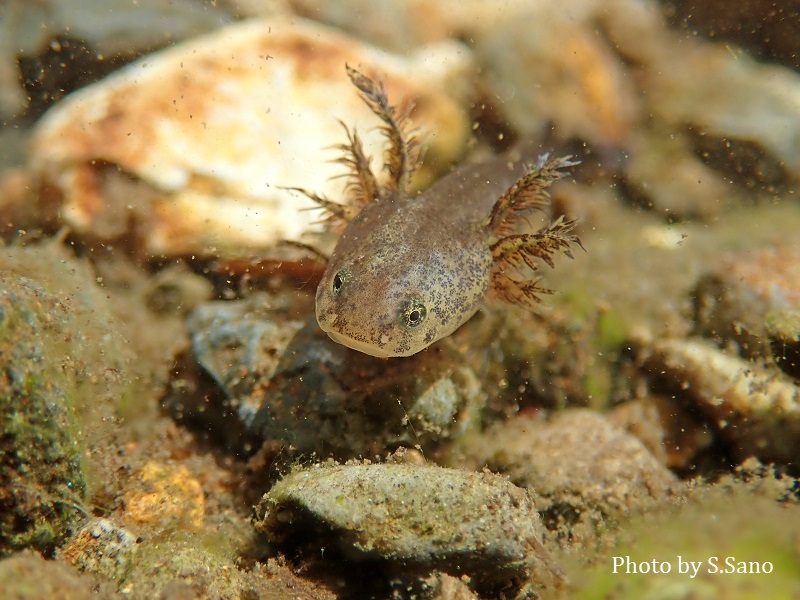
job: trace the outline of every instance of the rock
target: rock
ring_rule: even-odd
[[[134,475],[123,496],[125,520],[138,525],[145,524],[157,525],[161,530],[170,529],[181,529],[185,530],[200,529],[203,524],[205,515],[205,500],[203,490],[197,478],[193,477],[188,468],[182,465],[164,464],[154,461],[149,461]]]
[[[800,127],[796,117],[800,99],[800,74],[775,66],[759,64],[746,55],[733,53],[726,46],[703,44],[686,40],[681,43],[676,40],[661,49],[662,55],[644,74],[643,86],[647,90],[653,116],[668,125],[676,127],[690,127],[700,136],[719,140],[715,154],[735,160],[737,150],[751,153],[749,163],[754,164],[752,144],[763,165],[751,174],[756,180],[763,179],[766,193],[775,194],[767,185],[787,178],[794,179],[800,164],[800,148],[797,143]],[[678,55],[670,53],[670,48],[677,51]],[[681,68],[673,67],[678,62]]]
[[[648,378],[649,395],[672,397],[677,404],[704,416],[708,426],[737,461],[752,457],[781,464],[794,463],[800,448],[797,441],[800,430],[800,388],[792,377],[796,376],[798,328],[796,314],[800,307],[800,247],[792,238],[725,254],[711,270],[701,277],[691,292],[693,327],[688,337],[633,335],[633,348],[640,371]],[[703,439],[697,436],[690,436],[684,449]],[[697,428],[681,427],[686,433]]]
[[[220,26],[231,17],[216,7],[198,5],[190,0],[179,0],[165,4],[156,0],[142,0],[132,3],[127,0],[82,0],[78,2],[67,0],[45,0],[34,3],[11,0],[0,5],[0,117],[18,116],[26,109],[35,113],[69,92],[98,78],[123,62],[129,61],[143,53]]]
[[[508,476],[517,485],[530,489],[537,497],[537,506],[548,529],[560,531],[581,520],[597,526],[606,519],[640,511],[666,496],[677,480],[647,449],[637,438],[609,422],[604,416],[587,409],[569,409],[553,414],[548,420],[535,416],[519,416],[491,427],[486,433],[462,441],[460,449],[466,456],[465,462],[473,468],[487,467]]]
[[[497,30],[510,15],[519,15],[531,4],[531,0],[508,0],[501,5],[489,4],[480,0],[442,0],[432,3],[421,0],[377,4],[368,0],[342,0],[332,3],[321,0],[292,0],[292,6],[302,14],[334,25],[378,45],[400,52],[407,52],[423,44],[448,39],[474,40],[491,31]],[[246,14],[263,15],[263,2],[250,2],[252,8]]]
[[[653,402],[632,400],[616,407],[606,415],[610,423],[624,429],[639,439],[655,458],[663,464],[667,464],[668,456],[665,446],[666,431],[659,413],[659,407]]]
[[[615,407],[608,415],[610,422],[625,429],[642,441],[651,453],[668,468],[676,472],[690,474],[695,473],[701,453],[707,450],[713,444],[715,436],[712,428],[699,417],[692,408],[677,400],[674,395],[649,392],[642,398],[631,400]]]
[[[98,473],[92,450],[111,438],[115,418],[125,410],[125,403],[139,398],[140,385],[136,361],[104,293],[99,289],[87,264],[70,258],[54,242],[40,247],[0,248],[0,426],[0,555],[28,547],[47,552],[65,539],[76,522],[86,511],[82,507],[87,491],[87,471]],[[147,406],[138,409],[147,414]]]
[[[800,166],[798,111],[800,104],[800,75],[787,69],[760,64],[724,45],[703,42],[668,29],[657,2],[570,0],[556,5],[530,2],[524,10],[514,5],[491,30],[474,35],[476,60],[486,65],[487,82],[501,119],[513,132],[543,137],[551,132],[559,139],[578,139],[589,144],[587,156],[597,155],[608,171],[619,173],[637,202],[663,213],[669,219],[714,218],[733,202],[746,195],[773,199],[792,189]]]
[[[662,214],[668,222],[683,221],[690,219],[707,220],[717,216],[726,207],[730,207],[732,196],[731,186],[720,177],[718,173],[695,155],[691,141],[687,136],[664,130],[642,129],[631,135],[630,158],[625,164],[624,175],[620,182],[623,186],[623,192],[628,201],[643,208]]]
[[[688,0],[662,0],[672,26],[684,29],[694,35],[701,35],[712,41],[725,42],[727,47],[744,49],[758,60],[766,62],[777,62],[795,70],[799,70],[800,42],[796,34],[799,21],[796,3],[775,4],[770,0],[751,0],[741,5],[734,11],[729,10],[730,6],[725,0],[711,0],[699,3]]]
[[[147,294],[146,301],[149,309],[156,313],[165,315],[178,314],[184,317],[201,304],[211,299],[213,291],[213,286],[207,279],[193,273],[184,267],[170,266],[158,272],[150,283],[151,287]]]
[[[41,202],[59,208],[64,222],[81,235],[103,241],[133,235],[135,249],[147,255],[214,254],[268,248],[282,239],[298,239],[310,230],[319,231],[318,214],[307,210],[313,203],[281,187],[303,187],[340,199],[347,182],[337,177],[343,167],[332,162],[340,154],[330,148],[347,140],[338,120],[359,131],[367,153],[380,163],[383,141],[375,119],[345,74],[346,63],[385,79],[388,94],[395,103],[405,97],[416,104],[413,120],[426,140],[430,167],[442,169],[461,154],[470,129],[465,106],[447,93],[443,80],[465,78],[470,71],[470,51],[453,41],[421,50],[408,59],[361,43],[334,30],[299,18],[280,17],[239,23],[148,56],[62,101],[41,119],[32,135],[29,169]]]
[[[580,600],[636,598],[646,600],[673,597],[709,600],[716,598],[743,600],[754,597],[792,598],[800,594],[800,554],[796,541],[800,535],[800,506],[795,502],[776,502],[776,498],[742,485],[699,486],[673,507],[634,518],[622,524],[613,547],[606,550],[592,566],[583,565],[566,574],[574,576],[569,598]],[[644,572],[639,566],[649,562],[650,572]],[[661,572],[653,573],[653,560]],[[690,561],[696,565],[697,571],[687,565]],[[679,564],[679,556],[683,563],[683,572]]]
[[[311,299],[297,301],[297,296],[257,293],[244,300],[206,303],[194,311],[187,320],[194,358],[224,391],[227,401],[210,405],[203,395],[170,401],[185,416],[192,416],[225,435],[236,448],[242,439],[277,440],[291,445],[288,453],[308,453],[345,458],[376,455],[401,445],[417,446],[430,450],[464,433],[478,418],[485,399],[477,378],[449,344],[420,356],[389,361],[373,358],[335,343],[320,331],[313,316],[297,308]]]
[[[135,557],[137,538],[129,532],[108,519],[96,518],[86,523],[69,541],[59,553],[62,557],[81,571],[88,571],[113,580],[122,580],[131,568],[131,564]]]
[[[715,268],[700,279],[692,292],[693,304],[694,333],[713,340],[720,346],[734,344],[741,355],[746,358],[770,356],[770,337],[767,324],[767,316],[772,313],[780,313],[800,309],[800,245],[795,242],[788,241],[732,253],[723,258]]]
[[[74,570],[62,563],[46,560],[36,552],[26,551],[0,561],[0,588],[5,598],[17,600],[39,600],[43,598],[59,598],[65,600],[88,600],[113,597],[109,590],[97,590],[91,578],[81,576]]]
[[[772,312],[766,315],[766,328],[772,354],[775,363],[783,372],[800,381],[800,310],[789,310]]]
[[[666,386],[688,400],[708,417],[720,437],[726,441],[729,450],[739,461],[754,456],[763,461],[785,464],[795,463],[800,452],[800,387],[791,379],[778,370],[726,353],[710,342],[697,338],[641,340],[635,344],[643,369],[653,375],[653,386]]]
[[[391,564],[398,570],[424,573],[433,569],[452,574],[469,574],[473,585],[484,594],[520,586],[535,581],[539,586],[552,585],[555,575],[541,542],[543,529],[534,505],[526,491],[513,485],[503,478],[487,473],[473,473],[432,466],[415,466],[399,464],[326,464],[293,472],[275,485],[264,497],[257,510],[256,528],[285,543],[311,532],[337,547],[352,561],[376,560]]]
[[[59,334],[71,316],[59,297],[51,294],[41,282],[4,273],[0,277],[0,360],[3,376],[0,382],[0,518],[0,555],[28,547],[46,551],[64,539],[73,523],[80,517],[80,507],[87,490],[80,442],[76,434],[80,427],[74,411],[77,399],[75,393],[80,381],[80,365],[75,362]],[[61,370],[64,358],[70,370]]]
[[[489,31],[477,39],[476,54],[485,65],[491,91],[498,100],[497,108],[514,129],[527,135],[542,136],[552,126],[561,138],[576,137],[603,146],[620,146],[624,144],[633,125],[638,122],[641,107],[637,92],[615,48],[597,30],[596,25],[588,26],[610,4],[583,0],[574,0],[557,6],[544,2],[528,3],[525,10],[511,10]]]
[[[435,590],[432,596],[433,600],[478,600],[478,598],[468,586],[464,578],[458,578],[442,573],[433,576],[432,586]]]

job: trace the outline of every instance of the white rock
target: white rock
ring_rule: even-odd
[[[448,94],[447,85],[471,74],[470,51],[453,41],[422,49],[410,58],[393,55],[356,41],[332,29],[296,18],[285,17],[240,23],[146,57],[105,79],[66,98],[40,121],[32,139],[29,164],[34,175],[58,193],[63,221],[77,232],[101,239],[113,239],[135,233],[140,249],[147,254],[206,254],[269,246],[281,239],[299,239],[320,216],[314,211],[302,211],[311,203],[279,187],[294,185],[341,199],[344,180],[332,178],[343,172],[343,166],[330,162],[340,155],[330,147],[345,141],[345,133],[337,119],[359,130],[368,153],[380,165],[382,143],[377,120],[359,98],[345,72],[345,63],[384,79],[393,104],[407,96],[418,106],[412,116],[426,140],[431,164],[444,166],[460,154],[470,132],[466,107]]]

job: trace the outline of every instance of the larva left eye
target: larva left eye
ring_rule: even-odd
[[[344,284],[346,278],[346,274],[344,270],[341,270],[334,275],[332,282],[332,291],[333,295],[338,295],[342,288]]]

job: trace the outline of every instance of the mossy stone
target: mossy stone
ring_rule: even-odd
[[[68,318],[68,312],[61,300],[47,292],[42,285],[32,280],[1,274],[0,312],[2,319],[0,326],[0,556],[28,547],[46,551],[63,539],[79,513],[74,507],[83,499],[86,490],[72,396],[75,388],[75,373],[63,367],[69,355],[63,340],[67,335],[60,330],[59,323]]]

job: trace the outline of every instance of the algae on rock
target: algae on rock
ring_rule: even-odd
[[[0,249],[0,557],[28,547],[45,552],[62,542],[85,511],[82,507],[96,470],[86,447],[100,445],[111,436],[110,428],[120,404],[137,393],[127,375],[134,358],[111,314],[107,299],[98,287],[88,266],[59,252],[55,244],[39,247]]]

